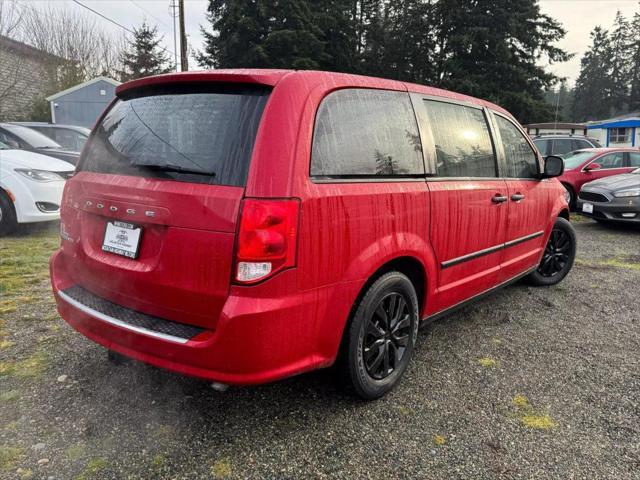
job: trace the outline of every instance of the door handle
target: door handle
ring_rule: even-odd
[[[492,197],[492,202],[495,203],[503,203],[507,201],[507,196],[497,194]]]
[[[511,200],[514,201],[520,201],[524,199],[525,197],[525,195],[519,193],[511,195]]]

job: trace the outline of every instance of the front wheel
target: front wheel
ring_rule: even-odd
[[[563,218],[558,218],[555,223],[551,233],[540,263],[535,271],[529,275],[529,279],[534,285],[545,286],[549,286],[557,284],[568,274],[572,267],[575,259],[577,243],[576,239],[575,230],[569,221]]]
[[[416,292],[410,280],[401,272],[393,271],[383,275],[371,285],[358,305],[354,315],[346,330],[344,362],[342,366],[348,382],[356,393],[364,399],[369,400],[379,398],[392,389],[398,384],[410,361],[416,341],[418,328],[418,304]]]
[[[17,226],[17,222],[15,209],[11,200],[7,194],[0,189],[0,235],[5,235],[14,231]]]

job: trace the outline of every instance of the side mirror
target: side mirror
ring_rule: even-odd
[[[564,172],[564,161],[561,157],[552,155],[545,158],[544,163],[544,172],[542,176],[544,178],[551,178],[561,176]]]
[[[597,163],[593,162],[584,167],[584,169],[587,173],[588,172],[592,170],[597,170],[601,168],[601,165]]]

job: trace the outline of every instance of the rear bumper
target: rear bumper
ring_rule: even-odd
[[[123,327],[100,318],[70,301],[63,292],[75,284],[67,274],[65,256],[56,251],[50,262],[51,279],[59,313],[72,327],[95,342],[124,355],[152,365],[186,375],[229,384],[255,384],[264,383],[330,365],[334,360],[341,332],[327,344],[317,333],[320,325],[314,313],[322,316],[334,313],[318,304],[327,299],[327,293],[320,290],[283,294],[296,284],[293,271],[286,271],[269,280],[269,287],[233,287],[214,330],[204,330],[183,342],[172,341]],[[278,298],[269,297],[268,293],[278,292]]]

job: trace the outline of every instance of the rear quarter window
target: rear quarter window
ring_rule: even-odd
[[[196,87],[186,84],[178,86],[147,89],[143,95],[134,93],[117,101],[98,125],[83,156],[79,170],[106,173],[150,177],[189,182],[241,186],[245,185],[253,146],[260,120],[269,92],[266,88],[234,86]]]
[[[420,137],[414,112],[409,96],[406,92],[360,89],[344,89],[329,94],[322,102],[317,112],[314,130],[310,172],[312,177],[383,177],[424,175],[424,167]]]

